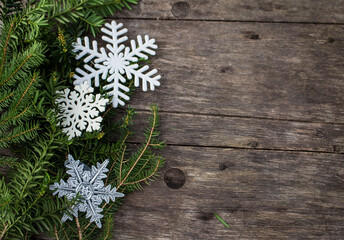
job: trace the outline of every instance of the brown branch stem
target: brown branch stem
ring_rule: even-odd
[[[123,186],[128,185],[136,184],[144,181],[152,177],[156,172],[157,171],[160,164],[160,157],[158,163],[152,174],[145,178],[134,182],[128,183],[124,183]]]
[[[121,181],[120,182],[117,188],[119,189],[125,182],[136,165],[137,163],[141,158],[147,149],[150,144],[150,141],[152,137],[153,131],[154,133],[154,128],[156,121],[156,111],[154,111],[154,115],[152,127],[149,137],[145,146],[139,157],[137,159],[129,171],[125,178]]]
[[[79,240],[80,240],[84,239],[82,237],[82,231],[80,225],[79,220],[76,216],[75,220],[76,218],[76,222],[78,234]]]
[[[60,240],[59,239],[56,226],[54,224],[54,232],[56,239],[56,240]]]
[[[14,22],[12,22],[10,26],[10,27],[6,40],[3,53],[3,57],[0,69],[0,76],[1,76],[5,61],[5,59],[7,51],[7,47],[9,42],[9,37],[10,39],[11,34],[14,24]]]
[[[5,224],[4,227],[3,231],[2,231],[0,236],[0,240],[2,240],[5,235],[5,234],[7,230],[7,226],[9,226]]]

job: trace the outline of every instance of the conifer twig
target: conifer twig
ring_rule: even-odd
[[[64,231],[65,236],[67,240],[69,240],[69,239],[68,235],[65,229],[61,226],[63,231]]]
[[[11,93],[7,96],[0,100],[0,103],[11,97],[14,93],[13,91],[12,93]]]
[[[9,226],[5,224],[4,227],[3,231],[2,231],[0,236],[0,240],[2,240],[5,235],[5,234],[7,230],[7,226]]]
[[[1,204],[0,203],[0,207],[2,207],[6,205],[11,201],[9,200],[7,200],[7,201]]]
[[[54,224],[54,232],[56,239],[56,240],[60,240],[59,239],[56,226]]]
[[[110,174],[117,160],[117,158],[113,163],[108,173],[105,184],[106,186],[109,178],[109,176]],[[121,144],[120,148],[118,149],[121,149],[124,144],[126,140],[129,135],[129,132],[128,132]],[[122,158],[123,160],[125,149],[123,151]]]
[[[121,183],[121,172],[124,158],[124,154],[126,149],[126,145],[123,150],[120,164],[119,175],[119,183]],[[120,187],[120,184],[119,185]]]
[[[78,217],[74,218],[76,219],[76,223],[78,232],[79,240],[82,240],[82,233],[79,221]]]
[[[27,106],[22,112],[12,118],[12,120],[13,120],[19,117],[25,113],[29,108],[31,106]],[[5,123],[9,120],[11,119],[10,115],[9,117],[5,119],[1,122],[0,121],[0,125],[4,124]]]
[[[14,76],[22,67],[32,56],[33,55],[32,53],[27,56],[27,57],[15,71],[2,83],[1,82],[0,87],[2,86]]]
[[[147,177],[137,181],[129,183],[124,183],[123,186],[128,185],[136,184],[144,181],[150,178],[154,175],[155,175],[156,171],[157,171],[160,164],[161,159],[159,157],[159,160],[156,166],[156,167],[152,173]]]
[[[107,233],[104,239],[104,240],[108,238],[109,236],[110,229],[108,228],[110,228],[110,224],[108,224],[107,227]]]
[[[120,182],[117,188],[118,190],[121,187],[129,176],[132,171],[147,149],[149,145],[155,128],[156,120],[156,114],[157,114],[155,110],[153,112],[153,121],[151,130],[148,138],[144,148],[141,152],[140,156],[137,159],[127,174],[125,178],[121,181]]]
[[[23,135],[27,133],[35,130],[38,129],[39,126],[35,126],[37,127],[34,127],[23,132],[19,133],[15,135],[4,139],[0,139],[0,142],[5,141],[5,140],[8,141],[12,139],[21,135]]]
[[[151,159],[152,157],[153,156],[149,156],[149,157],[145,163],[137,173],[134,177],[135,179],[136,175],[137,177],[140,172],[141,172]],[[160,158],[159,161],[160,163]],[[126,185],[128,184],[123,184]]]
[[[7,52],[7,48],[10,36],[11,36],[11,32],[13,28],[14,24],[14,21],[13,21],[10,26],[10,27],[6,40],[3,53],[3,57],[0,69],[0,76],[1,76],[5,61],[5,57]]]
[[[15,110],[19,105],[22,100],[28,91],[30,87],[31,87],[33,83],[36,79],[37,76],[33,76],[33,77],[29,85],[24,92],[16,105],[14,109]]]

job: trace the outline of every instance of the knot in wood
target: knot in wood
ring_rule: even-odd
[[[167,170],[166,174],[165,172],[164,180],[167,186],[170,188],[174,189],[178,189],[182,187],[185,183],[186,179],[186,177],[183,171],[177,168],[170,168],[172,169]]]
[[[172,9],[172,13],[175,17],[180,18],[185,18],[190,12],[190,5],[186,2],[181,1],[173,4]]]

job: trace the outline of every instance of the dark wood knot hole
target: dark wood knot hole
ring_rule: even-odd
[[[172,7],[172,13],[175,17],[179,18],[183,18],[187,16],[190,12],[190,5],[186,2],[180,1],[175,3],[174,3]]]
[[[183,171],[177,168],[170,168],[172,169],[167,170],[166,174],[165,172],[164,180],[167,186],[170,188],[174,189],[178,189],[182,187],[185,183],[186,179],[186,177]]]
[[[332,43],[336,40],[334,38],[330,37],[328,37],[327,41],[330,43]]]

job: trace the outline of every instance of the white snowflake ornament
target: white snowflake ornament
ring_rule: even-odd
[[[56,104],[58,104],[60,108],[59,118],[62,120],[60,124],[64,127],[62,131],[66,133],[70,139],[81,135],[83,130],[90,132],[97,130],[101,128],[102,117],[99,116],[99,113],[104,111],[107,104],[109,100],[101,97],[101,94],[92,94],[94,89],[89,86],[87,82],[81,84],[76,86],[72,92],[69,88],[56,92],[62,95],[56,99]]]
[[[159,80],[161,76],[156,74],[158,70],[155,69],[148,71],[149,67],[147,65],[140,68],[136,62],[141,58],[148,59],[148,55],[155,55],[155,51],[158,47],[155,43],[155,39],[150,39],[147,34],[143,39],[139,34],[137,37],[137,46],[135,40],[131,40],[131,47],[125,47],[123,43],[129,38],[123,35],[129,30],[122,28],[122,23],[117,24],[116,21],[112,21],[111,24],[107,23],[101,30],[105,35],[101,39],[108,43],[105,47],[109,50],[109,54],[102,46],[98,51],[97,41],[93,41],[91,48],[88,36],[84,38],[84,46],[82,40],[78,38],[73,51],[79,53],[76,57],[77,60],[84,57],[84,62],[89,63],[92,59],[94,63],[84,65],[84,70],[77,68],[76,71],[74,84],[76,85],[87,82],[91,85],[93,79],[94,86],[98,87],[100,82],[100,77],[109,83],[103,87],[108,93],[108,95],[113,97],[112,102],[114,109],[119,105],[124,105],[123,100],[130,100],[126,93],[129,92],[129,88],[123,84],[126,80],[125,75],[130,81],[134,76],[134,83],[135,87],[139,87],[141,79],[143,91],[147,91],[148,85],[153,92],[156,86],[160,86]]]
[[[66,196],[69,201],[75,199],[78,193],[81,198],[69,211],[74,217],[78,217],[78,211],[82,212],[86,212],[86,218],[90,218],[90,222],[95,222],[100,229],[102,226],[101,222],[102,214],[99,214],[104,210],[99,206],[104,199],[108,204],[110,200],[114,201],[118,197],[123,197],[124,194],[116,192],[116,186],[112,190],[110,185],[105,187],[102,179],[108,177],[105,173],[109,171],[106,167],[110,160],[106,160],[101,164],[97,162],[97,167],[94,166],[90,169],[78,160],[74,160],[72,156],[68,154],[68,159],[65,165],[68,170],[66,171],[70,176],[66,183],[62,178],[59,183],[50,186],[50,190],[55,190],[54,195],[58,194],[58,198]],[[65,222],[67,219],[72,220],[71,216],[65,213],[60,221]]]

